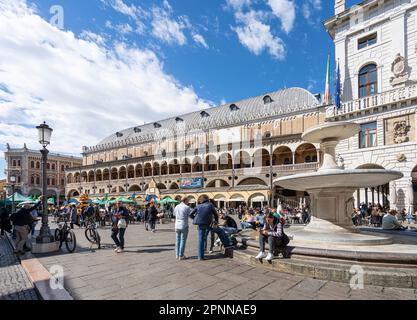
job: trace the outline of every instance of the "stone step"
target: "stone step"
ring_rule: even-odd
[[[341,260],[332,259],[308,258],[301,256],[292,256],[291,259],[276,258],[270,262],[263,260],[254,259],[258,252],[255,248],[251,247],[247,248],[241,247],[234,250],[226,250],[225,254],[234,260],[253,266],[266,268],[273,271],[305,276],[316,279],[347,283],[356,283],[356,279],[363,279],[363,285],[383,286],[387,287],[406,288],[417,288],[417,270],[407,265],[395,265],[379,264],[352,262]]]
[[[349,262],[360,263],[370,263],[370,262],[400,265],[402,264],[417,267],[417,253],[387,252],[368,251],[351,249],[351,250],[336,248],[332,249],[328,248],[320,248],[306,245],[300,246],[290,244],[287,249],[291,257],[296,255],[301,256],[326,258],[330,260],[335,259],[345,260]],[[244,236],[236,236],[236,241],[246,247],[253,248],[258,251],[259,245],[258,241],[252,239]]]

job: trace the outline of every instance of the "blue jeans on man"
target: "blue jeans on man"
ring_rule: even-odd
[[[207,236],[209,231],[209,226],[203,225],[199,225],[197,226],[198,236],[198,243],[197,247],[198,257],[199,260],[203,260],[204,258],[204,254],[207,240]]]
[[[118,228],[113,230],[112,229],[111,237],[115,243],[118,248],[124,249],[124,242],[125,244],[124,237],[126,229],[124,228]]]
[[[184,257],[184,255],[185,247],[188,235],[188,226],[187,228],[179,230],[178,228],[176,231],[176,243],[175,248],[176,254],[176,258]]]

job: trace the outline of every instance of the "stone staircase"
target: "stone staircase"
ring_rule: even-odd
[[[363,284],[389,287],[406,288],[417,288],[417,260],[416,256],[397,255],[381,254],[381,256],[375,257],[368,253],[355,251],[349,256],[349,252],[340,250],[321,250],[313,248],[304,248],[291,245],[287,247],[289,258],[285,258],[281,255],[270,262],[263,259],[261,260],[255,258],[259,251],[258,241],[248,237],[243,234],[236,237],[238,244],[235,249],[226,249],[224,254],[236,261],[257,267],[266,268],[273,271],[305,276],[311,278],[338,282],[349,283],[353,280],[355,275],[363,275]],[[384,262],[380,262],[383,258]]]

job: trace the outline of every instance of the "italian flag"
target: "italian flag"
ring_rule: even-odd
[[[326,85],[324,97],[324,103],[325,105],[329,105],[331,103],[330,86],[330,55],[328,55],[327,67],[326,76]]]

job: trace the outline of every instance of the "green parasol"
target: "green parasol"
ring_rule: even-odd
[[[179,204],[180,202],[171,198],[172,197],[167,197],[162,200],[157,202],[157,203],[162,205],[173,204]]]

